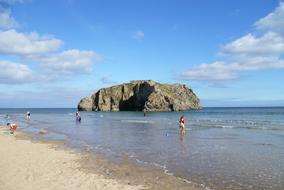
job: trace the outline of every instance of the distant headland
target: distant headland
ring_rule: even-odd
[[[78,105],[78,110],[83,111],[145,111],[149,112],[158,111],[182,111],[194,109],[200,109],[201,107],[199,98],[195,94],[192,89],[188,88],[183,84],[161,84],[151,80],[136,80],[125,83],[107,88],[103,88],[99,90],[94,94],[89,97],[82,98]]]

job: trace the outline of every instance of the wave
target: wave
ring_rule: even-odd
[[[204,123],[208,122],[213,123],[211,122],[216,123],[237,124],[254,125],[268,124],[272,124],[276,122],[275,121],[259,120],[236,120],[220,119],[195,119],[197,120],[192,120],[192,122]],[[281,124],[282,122],[284,125],[284,120],[283,122],[277,121]]]
[[[140,120],[121,120],[121,122],[126,123],[151,123],[152,124],[156,122],[154,121]]]
[[[215,128],[234,129],[240,128],[242,129],[246,129],[265,130],[280,130],[280,131],[284,130],[284,120],[281,119],[271,120],[270,121],[261,119],[253,120],[255,119],[249,120],[235,119],[217,119],[213,118],[215,119],[200,119],[192,120],[188,123],[192,126],[200,127]]]
[[[221,126],[221,128],[234,128],[234,126],[228,125],[225,125]]]
[[[207,124],[198,124],[197,127],[212,128],[216,128],[233,129],[243,129],[260,130],[269,130],[278,131],[282,131],[284,130],[284,126],[258,126],[260,125],[254,126],[246,126],[234,125],[236,126],[232,125],[225,125],[219,124],[221,125]]]

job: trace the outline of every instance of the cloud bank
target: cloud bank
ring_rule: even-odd
[[[0,60],[0,84],[16,84],[40,82],[45,81],[65,79],[66,74],[71,75],[76,74],[76,76],[92,73],[94,64],[102,61],[103,57],[94,51],[88,50],[73,49],[58,51],[63,45],[64,41],[51,35],[43,35],[36,32],[25,33],[17,31],[19,25],[17,21],[12,17],[10,9],[8,7],[15,3],[23,2],[23,0],[0,0],[0,55],[12,57],[14,61],[18,59],[21,61],[36,64],[40,69],[37,70],[37,75],[27,64],[6,60]]]
[[[284,69],[284,61],[281,57],[284,52],[284,3],[280,2],[279,6],[271,13],[257,21],[254,25],[256,33],[260,33],[260,35],[250,33],[235,40],[225,45],[219,53],[223,59],[212,63],[205,63],[189,69],[179,74],[179,78],[186,80],[213,81],[221,81],[238,79],[242,73],[250,71],[255,71],[269,69]]]
[[[36,32],[32,32],[27,34],[18,32],[16,30],[12,29],[10,30],[4,31],[0,31],[0,54],[24,55],[38,54],[45,53],[58,49],[63,43],[61,40],[54,38],[46,36],[41,36],[37,33]]]
[[[79,74],[89,73],[93,71],[91,65],[102,60],[102,57],[93,51],[84,51],[76,49],[72,49],[72,50],[63,51],[63,52],[56,54],[48,56],[42,56],[34,59],[41,62],[42,62],[44,67],[54,71],[54,72],[58,72],[58,71],[70,74],[74,73]]]
[[[0,61],[0,79],[1,83],[7,84],[24,83],[29,82],[33,82],[37,79],[36,78],[34,74],[30,68],[26,65],[12,62],[8,61]]]

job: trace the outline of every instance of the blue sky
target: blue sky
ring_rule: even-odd
[[[76,107],[80,98],[91,94],[100,88],[134,80],[151,79],[163,83],[183,83],[192,88],[200,98],[203,106],[284,106],[284,61],[283,57],[284,49],[284,2],[273,0],[252,0],[248,1],[206,0],[119,0],[99,0],[60,0],[56,1],[44,0],[0,0],[0,107]]]

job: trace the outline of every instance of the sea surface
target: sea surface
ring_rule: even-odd
[[[262,108],[204,108],[198,111],[178,112],[167,112],[147,113],[145,118],[141,112],[80,112],[82,119],[81,123],[76,122],[75,117],[76,109],[0,109],[0,125],[9,122],[16,122],[21,130],[36,134],[42,129],[50,131],[46,138],[64,140],[71,146],[103,153],[111,159],[126,156],[135,162],[149,165],[155,167],[161,167],[166,174],[176,176],[198,184],[202,184],[209,189],[228,189],[232,190],[243,189],[267,189],[284,189],[284,107],[266,107]],[[186,132],[183,136],[178,130],[178,120],[182,114],[187,118],[186,127]],[[27,120],[25,116],[26,111],[31,111],[31,120]],[[8,113],[9,119],[5,118]]]

